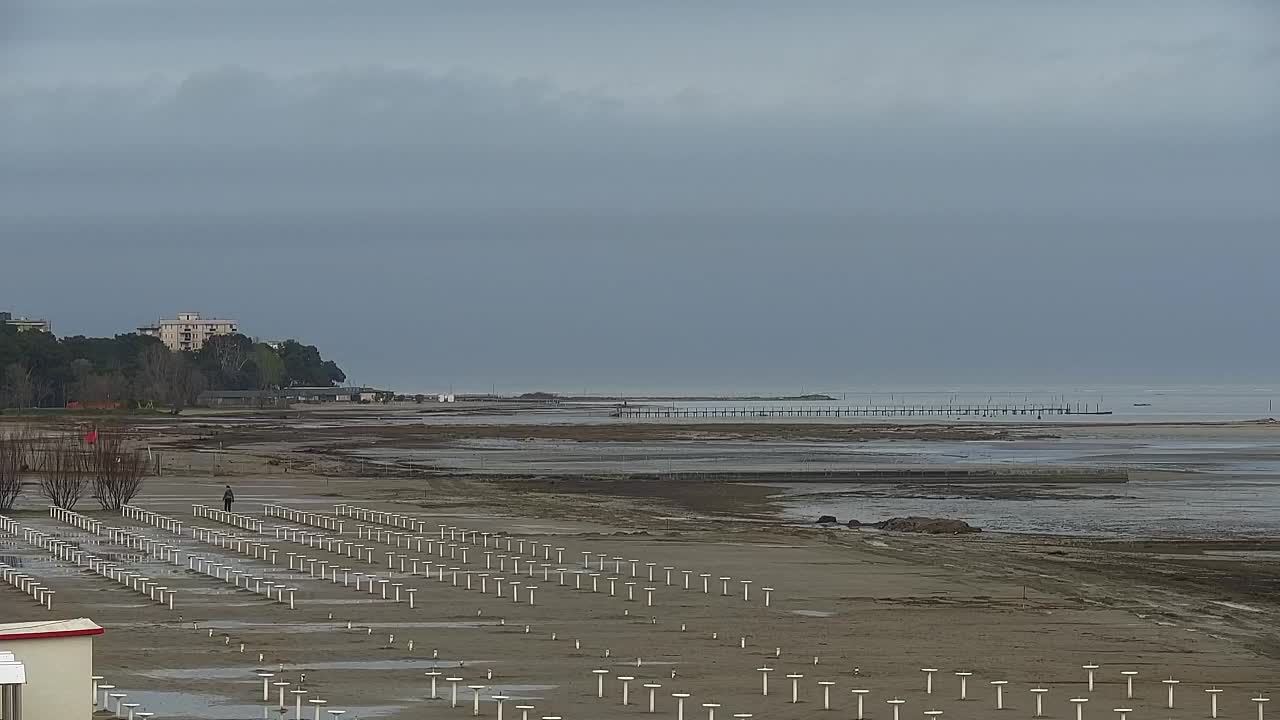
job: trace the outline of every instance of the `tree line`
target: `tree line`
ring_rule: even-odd
[[[107,338],[76,336],[61,338],[45,332],[23,331],[0,323],[0,408],[32,408],[65,407],[74,402],[84,407],[169,408],[176,412],[193,403],[204,390],[267,390],[297,386],[330,386],[344,382],[347,377],[335,362],[323,358],[316,347],[289,340],[276,347],[236,334],[211,337],[198,352],[170,351],[159,339],[133,333]]]

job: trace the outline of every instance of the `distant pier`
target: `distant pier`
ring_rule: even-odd
[[[1086,416],[1111,415],[1112,411],[1087,403],[1046,404],[990,404],[859,406],[758,406],[690,407],[651,405],[630,405],[615,407],[610,416],[622,418],[725,418],[854,417],[986,417],[1031,416],[1039,418],[1047,416]]]

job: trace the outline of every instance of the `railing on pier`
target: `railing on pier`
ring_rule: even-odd
[[[736,418],[833,417],[988,417],[1023,416],[1042,418],[1048,416],[1110,415],[1111,411],[1096,405],[1081,403],[1066,403],[1049,405],[1027,404],[908,405],[894,406],[754,406],[691,407],[652,405],[619,406],[610,415],[622,418]]]

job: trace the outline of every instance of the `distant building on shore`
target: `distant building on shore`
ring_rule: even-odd
[[[326,403],[330,402],[345,403],[359,403],[390,402],[394,397],[394,392],[390,391],[367,387],[290,387],[281,391],[291,402],[306,403]]]
[[[238,321],[226,319],[202,318],[198,312],[182,312],[172,319],[160,319],[153,325],[138,327],[139,334],[159,338],[171,351],[199,351],[210,337],[239,333]]]
[[[40,319],[31,319],[23,317],[14,317],[11,312],[0,312],[0,323],[7,325],[16,327],[19,331],[26,331],[51,332],[51,325],[48,320]]]
[[[287,397],[280,391],[274,390],[247,390],[243,391],[229,390],[217,390],[200,392],[196,400],[196,406],[211,408],[288,408],[291,403]]]
[[[310,404],[333,403],[360,404],[383,403],[393,401],[395,392],[367,387],[290,387],[277,390],[243,391],[227,390],[214,390],[202,392],[197,398],[196,404],[201,407],[216,408],[286,408],[293,404]]]

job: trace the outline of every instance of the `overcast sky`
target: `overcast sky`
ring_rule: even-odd
[[[237,315],[243,327],[264,336],[305,333],[368,382],[619,382],[641,374],[760,384],[865,375],[885,379],[1021,371],[1053,374],[1267,377],[1279,344],[1259,331],[1278,298],[1264,269],[1280,267],[1280,9],[1270,0],[974,0],[716,2],[566,0],[439,3],[422,0],[0,0],[0,244],[28,262],[80,280],[71,288],[36,274],[6,279],[0,306],[51,316],[66,331],[104,333],[183,308]],[[1030,295],[1003,312],[1056,322],[1036,338],[1076,337],[1079,347],[1002,355],[986,348],[1011,330],[991,320],[959,328],[929,308],[989,313],[1007,294],[949,285],[961,267],[972,277],[1013,285]],[[788,343],[804,337],[822,359],[770,349],[752,319],[773,323]],[[946,279],[889,302],[888,266],[903,278]],[[957,359],[928,352],[930,332],[972,342]],[[857,329],[886,333],[887,347],[868,354]],[[1108,304],[1074,283],[1098,271]],[[1163,306],[1192,313],[1202,330],[1177,324]],[[686,362],[653,348],[693,346]],[[1237,348],[1231,356],[1202,350],[1212,342]],[[357,330],[330,321],[375,318]],[[1055,288],[1050,303],[1032,276]]]

